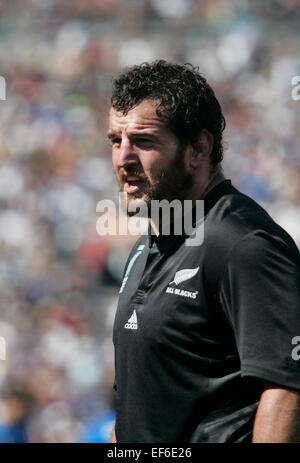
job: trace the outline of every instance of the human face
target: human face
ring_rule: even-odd
[[[112,159],[114,168],[119,181],[120,191],[126,193],[128,204],[135,202],[133,206],[138,207],[141,200],[150,206],[150,201],[166,199],[170,201],[177,199],[183,200],[192,183],[192,175],[187,173],[184,164],[184,153],[181,148],[178,140],[168,127],[165,120],[156,114],[157,102],[153,100],[145,100],[125,115],[111,108],[110,114],[108,135],[112,144]]]

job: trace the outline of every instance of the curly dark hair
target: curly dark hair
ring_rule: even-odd
[[[158,100],[157,115],[166,119],[170,128],[183,147],[189,143],[194,144],[200,135],[201,130],[206,129],[214,136],[214,144],[210,162],[214,166],[221,162],[223,158],[222,133],[225,128],[225,122],[220,105],[212,89],[203,76],[199,73],[198,68],[190,64],[181,65],[161,60],[150,63],[147,62],[127,68],[114,80],[111,100],[111,104],[114,109],[126,115],[131,109],[146,99],[153,99]]]

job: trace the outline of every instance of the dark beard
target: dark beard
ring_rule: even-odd
[[[141,193],[128,195],[128,199],[137,199],[142,197],[148,208],[148,211],[144,211],[140,216],[148,216],[150,219],[151,207],[151,201],[155,200],[159,201],[166,200],[170,202],[176,199],[182,202],[187,198],[188,193],[192,187],[194,182],[194,176],[186,172],[184,162],[184,150],[180,145],[176,151],[173,161],[167,168],[163,170],[153,179],[153,183],[150,183],[146,175],[140,172],[135,167],[127,166],[126,171],[129,175],[133,175],[138,177],[144,181],[144,191]],[[124,183],[121,182],[123,170],[121,169],[119,176],[120,191],[124,191]],[[134,216],[140,212],[139,209],[133,212],[127,211],[127,216]]]
[[[146,194],[146,201],[150,206],[150,201],[155,200],[160,201],[164,199],[170,202],[176,199],[182,201],[188,198],[187,197],[188,193],[193,185],[194,180],[194,176],[186,172],[184,162],[184,153],[182,149],[177,149],[174,159],[166,170],[162,170],[154,180],[153,184],[148,187]]]

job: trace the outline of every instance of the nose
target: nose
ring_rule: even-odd
[[[125,167],[130,164],[134,164],[138,163],[138,157],[134,150],[134,148],[130,140],[127,136],[123,136],[121,141],[117,163],[119,168],[124,167]]]

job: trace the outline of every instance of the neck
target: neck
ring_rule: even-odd
[[[218,166],[211,174],[203,188],[199,198],[197,199],[203,199],[211,189],[212,189],[217,185],[226,179],[221,168],[221,167]]]
[[[207,194],[211,190],[220,183],[226,179],[220,166],[219,166],[214,170],[213,170],[206,182],[202,186],[201,190],[197,195],[193,195],[192,198],[186,198],[188,199],[192,199],[194,207],[197,199],[204,199]],[[159,236],[160,232],[159,228],[155,222],[150,218],[149,220],[152,227],[154,231],[156,236]]]

